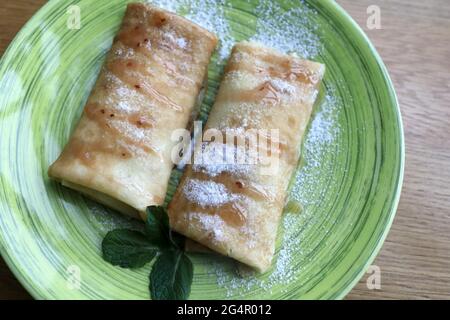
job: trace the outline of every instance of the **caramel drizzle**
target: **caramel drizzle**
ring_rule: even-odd
[[[123,61],[119,60],[115,60],[107,63],[107,69],[120,79],[122,82],[126,84],[131,88],[152,99],[154,99],[164,105],[168,106],[174,110],[179,112],[183,110],[184,108],[174,102],[169,98],[155,89],[153,85],[147,81],[145,81],[141,75],[141,79],[137,79],[128,73],[126,69],[127,65]]]
[[[122,114],[111,111],[97,103],[88,103],[84,110],[84,114],[92,121],[96,123],[107,133],[109,133],[111,141],[121,139],[125,144],[136,147],[147,153],[151,153],[162,157],[155,148],[151,146],[151,140],[150,142],[147,136],[143,141],[139,141],[132,137],[122,130],[120,130],[120,126],[115,126],[113,122],[126,122],[137,128],[137,130],[147,130],[153,127],[154,123],[154,120],[148,118],[148,117],[137,112],[129,115]],[[91,149],[94,151],[100,151],[112,153],[110,147],[107,147],[107,143],[103,142]],[[121,156],[125,156],[122,152]]]
[[[66,150],[61,155],[60,161],[69,161],[74,158],[79,159],[85,166],[89,166],[96,160],[95,153],[99,153],[120,155],[121,159],[129,159],[133,157],[134,151],[127,146],[120,146],[114,143],[100,142],[101,141],[91,142],[87,142],[77,137],[73,137],[66,146]],[[106,136],[102,138],[106,138]]]
[[[245,71],[252,74],[260,75],[263,77],[278,78],[289,81],[309,85],[317,85],[319,80],[316,73],[308,69],[308,67],[301,62],[293,60],[292,58],[268,54],[260,54],[256,53],[249,48],[239,47],[239,51],[244,52],[255,59],[243,59],[236,63],[232,58],[226,67],[225,72],[227,73],[233,71]],[[263,62],[264,67],[261,64],[255,63],[255,60]],[[236,50],[232,53],[235,54]]]
[[[267,81],[253,89],[234,92],[233,95],[228,96],[228,99],[234,101],[246,103],[261,102],[269,104],[274,106],[280,103],[281,99],[281,94],[277,90],[271,83],[270,81]]]
[[[121,56],[113,55],[110,61],[122,61],[118,63],[125,64],[126,68],[122,67],[125,69],[131,70],[134,72],[140,73],[144,76],[150,76],[154,78],[155,76],[153,73],[149,72],[147,65],[152,66],[157,66],[161,68],[160,72],[166,72],[170,76],[174,78],[173,80],[177,82],[177,84],[181,84],[186,91],[190,91],[192,89],[188,87],[191,86],[201,87],[201,81],[196,81],[192,79],[187,75],[183,75],[178,69],[176,62],[168,61],[166,56],[163,58],[159,56],[157,52],[153,51],[151,55],[144,55],[141,50],[135,50],[136,58],[132,59],[121,58]],[[125,50],[128,48],[122,44],[117,44],[112,50],[113,52],[118,49]],[[147,63],[140,63],[139,60],[145,61]]]
[[[247,209],[243,203],[237,202],[226,203],[219,206],[203,207],[194,202],[188,201],[180,192],[176,197],[183,197],[183,200],[172,201],[172,206],[183,206],[181,207],[173,208],[172,212],[175,212],[175,215],[179,215],[185,212],[197,212],[201,211],[202,214],[213,215],[219,215],[224,222],[230,226],[239,228],[245,225],[247,221]],[[193,172],[191,167],[187,173],[186,172],[187,179],[195,178],[204,181],[213,181],[224,184],[227,189],[231,192],[253,200],[269,200],[275,198],[260,186],[255,185],[242,179],[233,176],[233,174],[229,172],[224,172],[214,177],[210,177],[207,173],[201,172]]]
[[[113,41],[122,43],[125,46],[133,49],[146,56],[147,59],[155,55],[155,49],[161,49],[165,55],[166,59],[171,56],[175,56],[178,61],[182,61],[188,63],[194,63],[193,50],[191,47],[181,47],[175,43],[168,43],[162,39],[167,31],[161,28],[167,23],[160,24],[150,21],[148,26],[145,20],[137,23],[126,23]],[[192,43],[192,34],[185,32],[182,33],[183,38]],[[157,18],[158,14],[155,12],[149,20],[159,21],[161,19],[168,19],[168,17]],[[172,25],[170,29],[174,30],[175,34],[180,31],[175,29]]]

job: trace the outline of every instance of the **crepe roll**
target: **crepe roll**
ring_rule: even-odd
[[[172,168],[171,150],[175,143],[171,138],[173,130],[186,127],[207,73],[208,63],[217,43],[216,35],[177,15],[149,5],[133,3],[128,5],[120,30],[115,38],[96,83],[87,101],[80,120],[67,144],[59,157],[49,168],[49,176],[59,181],[64,185],[79,191],[92,198],[131,216],[145,218],[145,207],[152,205],[161,205],[164,200]]]
[[[262,272],[269,269],[274,255],[276,235],[286,198],[289,182],[298,164],[303,136],[307,127],[325,70],[324,65],[284,54],[256,43],[242,42],[233,48],[216,100],[204,129],[204,135],[196,150],[192,164],[188,165],[168,209],[170,224],[174,230],[215,251],[233,258]],[[257,148],[252,147],[256,141]]]

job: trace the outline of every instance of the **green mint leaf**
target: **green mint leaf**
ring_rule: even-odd
[[[169,221],[168,216],[164,208],[159,206],[151,206],[147,207],[146,214],[147,212],[146,230],[146,234],[149,241],[162,248],[167,248],[170,244],[170,234]]]
[[[149,286],[151,298],[155,300],[185,300],[189,297],[193,276],[193,267],[192,263],[185,253],[179,250],[168,250],[159,255],[152,268],[150,275],[150,284]]]
[[[108,232],[102,242],[103,259],[105,260],[113,265],[125,268],[138,268],[143,266],[154,258],[158,251],[158,248],[147,239],[146,235],[141,232],[127,229],[118,229]]]
[[[170,234],[170,240],[173,245],[177,248],[179,249],[183,249],[184,247],[185,237],[180,234],[171,231]]]
[[[177,233],[173,233],[170,229],[169,223],[169,219],[165,209],[159,206],[151,206],[147,208],[147,215],[146,232],[150,241],[161,247],[163,249],[167,249],[171,244],[178,248],[183,248],[184,241],[184,237]]]

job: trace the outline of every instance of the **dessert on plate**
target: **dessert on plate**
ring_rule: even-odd
[[[63,185],[79,191],[100,202],[130,216],[145,218],[146,206],[163,204],[172,168],[171,151],[175,142],[170,139],[173,130],[186,127],[207,74],[207,67],[218,40],[215,35],[190,21],[175,14],[145,4],[133,3],[128,5],[121,27],[115,39],[96,83],[88,99],[79,123],[60,156],[49,168],[49,176],[60,181]]]

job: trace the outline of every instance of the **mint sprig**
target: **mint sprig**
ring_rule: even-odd
[[[107,233],[102,242],[102,250],[104,260],[116,266],[127,268],[139,268],[150,262],[157,256],[156,262],[152,266],[149,278],[150,282],[149,287],[151,298],[157,300],[183,300],[188,298],[190,293],[193,276],[193,265],[189,258],[182,249],[184,241],[184,237],[171,231],[170,229],[168,216],[164,208],[156,206],[147,207],[147,219],[145,228],[145,232],[127,229],[117,229]]]
[[[160,249],[147,239],[147,238],[144,234],[138,231],[123,229],[117,229],[108,233],[103,240],[102,243],[103,259],[115,266],[119,266],[123,268],[139,268],[152,261]]]
[[[163,207],[152,206],[147,208],[147,219],[145,229],[145,233],[149,241],[150,241],[161,248],[166,248],[164,247],[170,246],[170,232],[168,215]]]
[[[150,283],[149,287],[152,295],[152,299],[159,300],[184,300],[189,297],[193,275],[193,267],[191,262],[187,255],[182,250],[168,250],[163,252],[158,257],[154,265],[150,274]],[[160,271],[164,269],[164,273]]]

